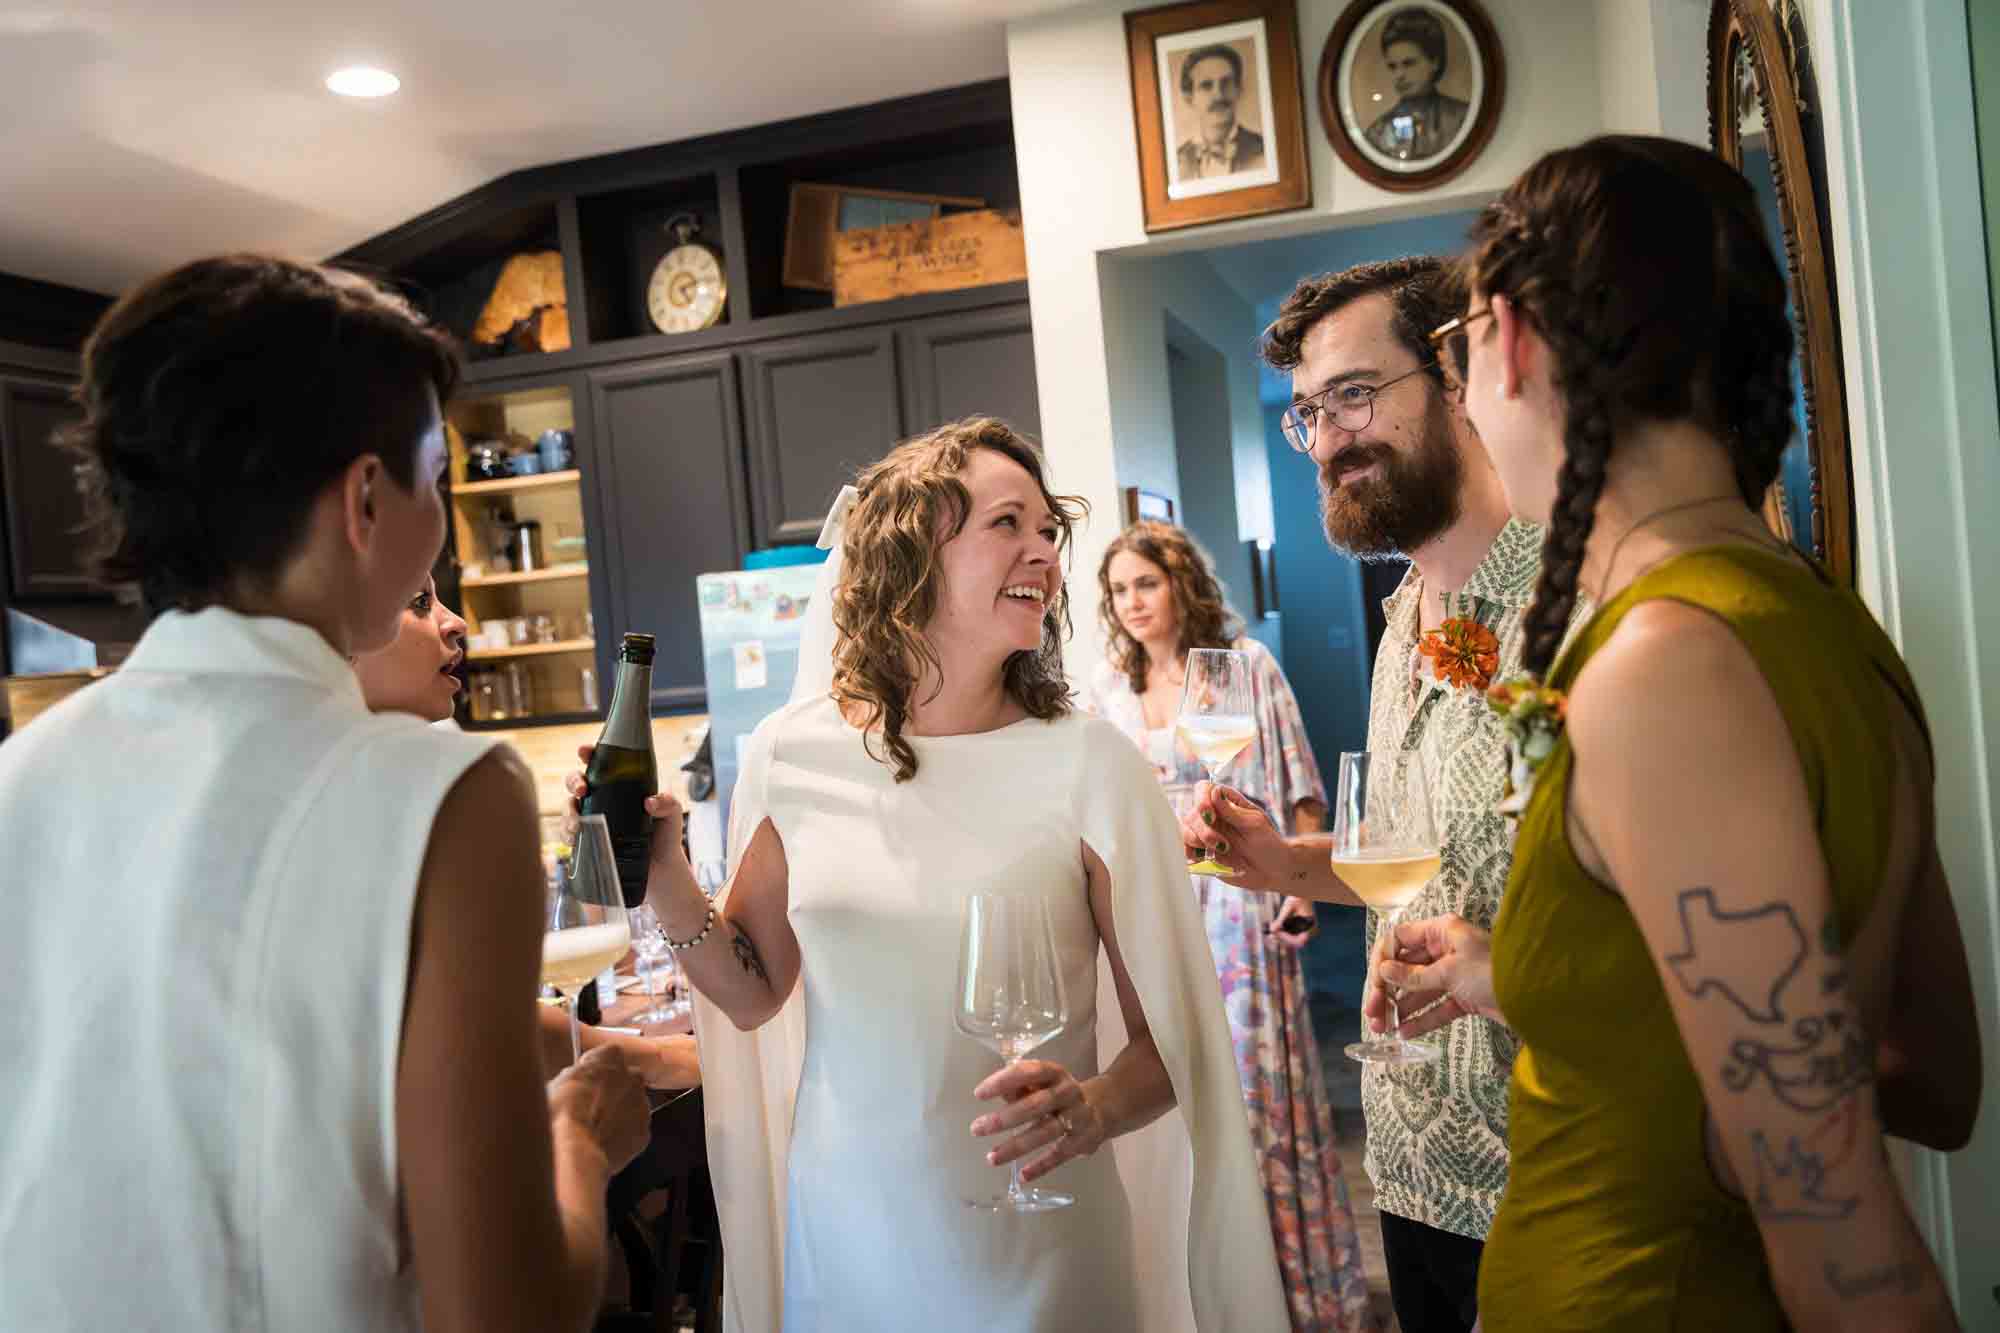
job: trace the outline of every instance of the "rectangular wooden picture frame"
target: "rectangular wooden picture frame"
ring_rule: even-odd
[[[1153,232],[1310,207],[1311,197],[1295,0],[1195,0],[1125,15],[1146,231]]]

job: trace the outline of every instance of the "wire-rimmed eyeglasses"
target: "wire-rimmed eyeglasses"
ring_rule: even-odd
[[[1463,385],[1468,372],[1469,356],[1469,341],[1467,330],[1472,323],[1493,313],[1489,305],[1451,320],[1426,335],[1439,363],[1453,376],[1457,384]]]
[[[1330,416],[1336,428],[1349,433],[1359,433],[1371,425],[1377,396],[1401,382],[1439,364],[1433,358],[1402,374],[1377,385],[1337,382],[1314,394],[1294,401],[1285,408],[1281,416],[1281,426],[1290,445],[1296,452],[1307,453],[1312,450],[1318,418],[1323,414]]]

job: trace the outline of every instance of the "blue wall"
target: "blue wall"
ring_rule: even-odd
[[[1792,365],[1794,436],[1783,457],[1781,477],[1796,544],[1807,550],[1816,550],[1818,535],[1813,532],[1811,460],[1806,442],[1803,381],[1796,349]],[[1765,225],[1767,236],[1782,267],[1785,261],[1782,219],[1768,151],[1759,146],[1745,149],[1743,171],[1752,185]],[[1788,299],[1787,316],[1796,332],[1796,312]]]

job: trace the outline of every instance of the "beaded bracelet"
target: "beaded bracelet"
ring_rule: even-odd
[[[677,942],[669,937],[664,940],[670,951],[676,953],[692,948],[701,943],[712,932],[716,919],[716,913],[712,905],[708,909],[704,925],[700,932],[686,942]]]

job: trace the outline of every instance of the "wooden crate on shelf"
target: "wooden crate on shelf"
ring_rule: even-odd
[[[834,299],[837,307],[918,294],[1023,280],[1026,276],[1024,235],[1018,210],[981,210],[915,222],[838,233],[834,251]]]

